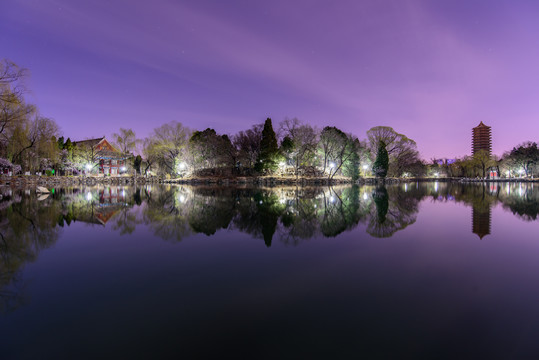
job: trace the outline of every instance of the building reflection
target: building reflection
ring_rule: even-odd
[[[491,233],[491,208],[488,206],[486,210],[473,207],[472,210],[472,232],[477,235],[478,235],[480,239]]]
[[[105,187],[100,187],[84,189],[79,192],[75,192],[70,199],[72,203],[72,220],[83,222],[90,224],[105,225],[117,214],[123,209],[130,207],[127,201],[128,192],[124,187],[110,186]]]

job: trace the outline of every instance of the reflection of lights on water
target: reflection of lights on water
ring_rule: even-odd
[[[86,196],[86,199],[89,201],[93,200],[92,199],[92,195],[89,191]]]
[[[406,193],[408,189],[408,185],[406,182],[405,184],[405,191]]]
[[[436,180],[435,185],[435,190],[437,193],[438,189],[438,183]]]

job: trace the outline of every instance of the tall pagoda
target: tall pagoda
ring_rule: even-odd
[[[486,125],[481,121],[479,125],[472,129],[472,155],[481,150],[486,150],[490,155],[492,147],[491,131],[491,127]]]

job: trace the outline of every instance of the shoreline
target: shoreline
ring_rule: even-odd
[[[383,179],[369,178],[361,178],[356,181],[340,177],[331,179],[319,177],[293,177],[271,176],[235,177],[197,177],[168,179],[156,176],[152,177],[136,176],[98,177],[44,176],[30,176],[26,175],[12,176],[1,175],[0,180],[0,186],[8,186],[12,187],[25,186],[35,187],[40,186],[71,186],[84,185],[88,186],[95,185],[129,185],[160,184],[197,185],[240,186],[246,185],[259,186],[309,186],[358,185],[394,184],[416,182],[443,182],[466,183],[505,183],[509,182],[520,183],[532,183],[539,182],[539,178],[532,179],[526,178],[506,178],[488,179],[454,178],[447,177],[439,178],[431,177],[409,178],[387,178]]]

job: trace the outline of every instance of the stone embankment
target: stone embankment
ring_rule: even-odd
[[[351,184],[354,182],[349,179],[343,178],[335,178],[331,179],[325,178],[312,178],[278,177],[265,176],[261,177],[210,177],[188,178],[165,179],[161,181],[162,183],[173,184],[200,185],[231,185],[272,186],[288,186],[292,185],[303,186],[315,186],[332,185]]]
[[[169,179],[158,177],[135,177],[131,176],[109,177],[74,177],[54,176],[50,177],[42,176],[2,176],[0,178],[0,186],[23,187],[28,187],[45,186],[43,187],[94,185],[137,185],[161,183],[166,184],[207,185],[241,186],[245,185],[254,186],[319,186],[355,184],[362,185],[386,185],[410,182],[430,182],[430,181],[471,183],[488,182],[539,182],[539,179],[512,178],[508,179],[448,178],[388,178],[384,179],[368,178],[361,178],[355,182],[347,178],[337,177],[330,179],[323,177],[277,177],[266,176],[256,177],[206,177]]]
[[[41,186],[45,187],[64,186],[96,185],[100,184],[109,185],[123,185],[138,184],[155,183],[160,182],[160,179],[156,177],[127,177],[123,176],[119,177],[87,177],[53,176],[49,177],[45,176],[0,176],[0,186],[23,187],[32,187]]]

